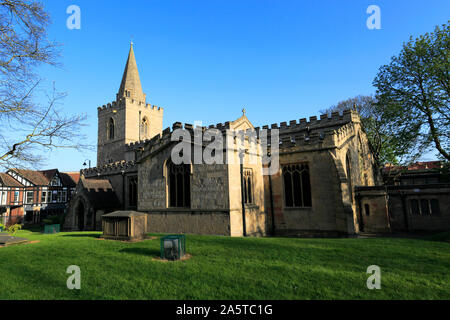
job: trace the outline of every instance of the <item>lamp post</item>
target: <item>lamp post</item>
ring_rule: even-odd
[[[91,168],[91,161],[89,159],[85,159],[84,164],[83,162],[83,166],[86,166],[87,165],[86,161],[88,161],[89,167],[90,170]]]

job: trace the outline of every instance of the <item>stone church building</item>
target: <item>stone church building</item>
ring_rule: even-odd
[[[355,199],[355,186],[374,186],[376,182],[371,152],[358,114],[353,110],[286,122],[255,128],[243,110],[242,116],[235,120],[206,127],[196,127],[178,122],[164,130],[162,125],[164,109],[147,103],[141,84],[135,56],[131,46],[119,90],[114,101],[98,108],[98,140],[97,167],[83,170],[65,220],[65,228],[71,230],[101,230],[101,216],[114,210],[133,210],[148,214],[147,232],[212,234],[235,236],[276,234],[290,236],[344,236],[358,233],[360,221]],[[194,137],[191,141],[183,141],[183,155],[195,159],[195,150],[208,151],[207,139],[194,139],[211,129],[226,141],[222,149],[226,159],[238,159],[237,161],[176,163],[171,157],[180,140],[172,138],[177,129],[183,129]],[[279,146],[279,169],[267,176],[262,173],[270,164],[264,163],[260,132],[267,132],[267,140],[273,143],[266,148]],[[237,132],[257,132],[257,139],[236,139]],[[249,147],[254,141],[257,148]]]

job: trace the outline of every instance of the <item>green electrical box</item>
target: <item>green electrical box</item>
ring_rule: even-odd
[[[168,260],[178,260],[182,258],[186,253],[186,240],[185,235],[169,235],[161,238],[161,259]]]
[[[59,233],[60,231],[60,224],[55,224],[51,225],[45,225],[44,228],[44,234],[52,234]]]

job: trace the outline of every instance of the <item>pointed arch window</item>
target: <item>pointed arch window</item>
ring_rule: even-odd
[[[191,182],[190,165],[186,164],[175,165],[171,160],[167,160],[167,172],[168,196],[168,201],[169,207],[190,208]]]
[[[252,191],[253,187],[253,173],[252,169],[249,169],[245,168],[243,174],[243,178],[244,198],[244,203],[247,204],[252,204],[253,202],[253,195]]]
[[[113,140],[115,135],[115,129],[114,120],[111,118],[110,118],[107,125],[107,135],[109,140]]]
[[[351,203],[353,203],[353,191],[352,180],[351,163],[351,159],[349,153],[347,153],[346,158],[346,167],[347,183],[349,191],[349,195]]]
[[[308,164],[292,164],[290,165],[286,165],[282,168],[284,188],[284,194],[285,206],[293,208],[300,207],[312,207],[311,191],[310,178],[309,168]]]
[[[141,122],[141,136],[146,137],[148,137],[149,129],[149,122],[147,118],[148,117],[144,117]]]
[[[137,207],[138,191],[138,177],[136,176],[132,176],[128,178],[128,203],[129,207]]]

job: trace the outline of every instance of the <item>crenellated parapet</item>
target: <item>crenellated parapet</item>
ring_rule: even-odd
[[[156,112],[163,113],[164,109],[164,108],[158,106],[128,98],[123,97],[118,100],[104,105],[97,108],[99,113],[105,111],[111,111],[115,109],[121,108],[125,106],[127,102],[139,106],[141,106],[146,109],[149,110]]]
[[[99,167],[95,167],[81,170],[81,173],[87,178],[92,178],[97,176],[106,175],[110,175],[129,172],[132,171],[137,171],[137,163],[134,161],[118,161],[118,162],[107,164]]]
[[[261,128],[269,130],[274,129],[279,129],[280,135],[287,134],[293,131],[306,130],[313,130],[320,129],[328,127],[336,127],[340,126],[349,122],[360,121],[358,113],[354,110],[348,109],[341,114],[338,112],[334,112],[330,115],[326,114],[319,115],[321,117],[313,116],[308,119],[304,118],[297,120],[292,120],[288,122],[275,123],[270,125],[265,125]]]
[[[338,145],[351,134],[354,134],[354,128],[353,123],[360,122],[359,114],[354,110],[349,109],[342,112],[334,112],[330,115],[324,114],[319,117],[315,116],[310,117],[309,121],[305,118],[297,120],[292,120],[288,122],[282,122],[279,124],[266,125],[261,128],[256,128],[259,138],[261,129],[267,130],[268,140],[271,136],[272,130],[277,129],[280,139],[280,148],[287,148],[297,146],[320,145]]]
[[[333,113],[329,116],[326,114],[319,117],[310,117],[308,122],[306,119],[294,120],[277,124],[272,124],[271,127],[265,126],[261,128],[249,129],[246,130],[246,136],[250,137],[256,133],[256,138],[259,143],[261,136],[261,130],[267,130],[267,135],[268,143],[271,144],[271,134],[273,129],[279,129],[279,142],[280,148],[287,148],[296,146],[321,145],[336,146],[350,135],[355,133],[353,123],[360,120],[357,112],[353,110],[347,110],[340,114],[337,112]],[[208,126],[195,126],[191,124],[176,122],[172,126],[165,129],[159,134],[150,139],[127,144],[125,147],[125,152],[134,152],[138,151],[147,153],[152,152],[166,144],[171,142],[172,133],[179,128],[190,131],[192,142],[196,135],[210,129],[215,129],[220,130],[224,135],[230,127],[230,122],[221,123]]]

